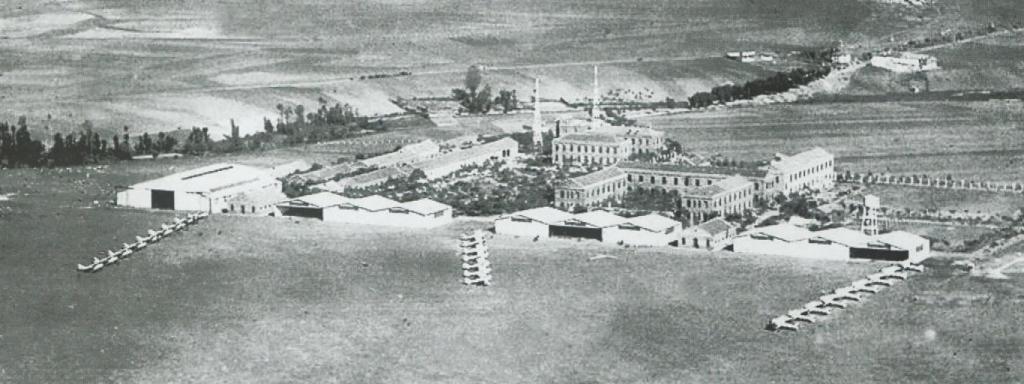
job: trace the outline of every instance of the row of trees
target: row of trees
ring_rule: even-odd
[[[737,100],[751,99],[757,96],[774,94],[784,92],[796,87],[804,85],[828,75],[830,68],[826,67],[811,69],[798,68],[788,72],[780,72],[768,78],[752,80],[742,85],[727,84],[715,87],[709,92],[699,92],[691,96],[688,100],[691,108],[701,108],[720,103],[725,103]]]

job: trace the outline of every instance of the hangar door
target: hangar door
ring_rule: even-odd
[[[152,209],[162,209],[173,210],[175,209],[174,200],[174,191],[160,190],[152,190],[151,205]]]
[[[573,226],[566,226],[550,225],[549,234],[552,237],[560,237],[581,238],[594,239],[600,241],[602,240],[602,230],[599,228],[577,227]]]
[[[892,250],[884,249],[862,248],[850,248],[850,259],[864,259],[890,261],[903,261],[909,259],[909,252],[905,250]]]
[[[281,207],[281,214],[284,216],[289,216],[310,218],[314,218],[318,219],[323,220],[323,209],[314,207]]]

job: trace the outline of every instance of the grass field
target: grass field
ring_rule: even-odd
[[[749,49],[781,51],[832,44],[840,39],[848,43],[878,41],[893,33],[931,27],[941,13],[943,23],[992,17],[997,21],[1006,0],[987,2],[984,6],[946,0],[930,9],[918,10],[842,0],[761,1],[729,0],[648,1],[635,4],[608,0],[508,1],[478,3],[470,1],[362,0],[339,3],[320,0],[302,0],[283,5],[249,1],[177,1],[78,0],[55,3],[0,5],[0,55],[0,91],[5,105],[0,120],[14,121],[20,113],[28,116],[31,126],[67,132],[88,118],[103,132],[113,133],[126,124],[140,133],[206,124],[216,133],[227,132],[229,119],[243,122],[242,131],[256,131],[268,107],[291,100],[274,89],[284,87],[307,93],[321,93],[370,113],[394,110],[386,98],[445,94],[460,84],[463,70],[473,62],[510,69],[493,73],[493,85],[513,87],[527,94],[531,75],[548,76],[556,90],[569,97],[590,93],[586,62],[609,62],[607,85],[649,90],[681,100],[694,91],[728,81],[740,82],[759,75],[759,69],[717,59],[724,51]],[[410,78],[351,82],[349,78],[407,70],[419,75]],[[180,103],[181,98],[205,101],[200,103]]]
[[[968,103],[948,102],[841,103],[774,106],[747,109],[653,117],[641,121],[667,131],[668,137],[678,141],[686,148],[697,151],[716,152],[741,159],[764,159],[777,152],[793,153],[817,146],[825,148],[837,156],[837,169],[858,172],[887,172],[895,174],[927,174],[938,177],[950,175],[957,179],[1001,181],[1024,181],[1024,139],[1016,122],[1024,113],[1024,104],[1017,102],[993,101]]]
[[[453,239],[459,232],[488,222],[461,221],[449,227],[423,232],[267,218],[218,216],[165,240],[118,265],[91,275],[76,273],[73,265],[170,218],[170,214],[87,206],[112,198],[112,188],[167,172],[166,162],[142,162],[92,169],[35,171],[19,170],[0,172],[0,185],[11,200],[0,202],[0,244],[5,267],[0,273],[0,382],[436,382],[440,383],[517,382],[702,382],[1011,382],[1020,377],[1024,343],[1017,306],[1024,291],[1021,280],[993,281],[953,276],[940,260],[929,271],[796,334],[775,334],[762,330],[765,320],[878,268],[870,264],[842,264],[668,249],[628,249],[565,240],[538,243],[499,236],[491,242],[496,284],[486,289],[460,286]],[[184,167],[223,159],[188,159],[174,165]],[[596,253],[619,256],[617,260],[586,261]]]
[[[952,190],[901,186],[879,185],[867,185],[860,193],[869,193],[880,197],[884,205],[894,207],[916,210],[936,210],[944,212],[954,210],[961,212],[966,210],[973,214],[978,212],[996,215],[1010,215],[1020,209],[1024,208],[1024,198],[1019,194],[976,191]]]

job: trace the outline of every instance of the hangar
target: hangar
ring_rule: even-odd
[[[516,236],[548,238],[550,234],[550,226],[557,223],[564,221],[572,217],[572,214],[550,207],[539,207],[501,216],[495,220],[495,233],[504,234]]]
[[[336,194],[328,192],[322,192],[314,194],[303,196],[293,199],[277,203],[276,205],[282,216],[304,217],[324,220],[324,212],[345,203],[348,199]]]
[[[682,223],[667,217],[652,213],[647,215],[625,219],[623,222],[604,230],[603,237],[605,242],[638,246],[679,246],[682,229]]]
[[[265,170],[241,165],[220,163],[182,172],[132,185],[117,193],[116,201],[119,206],[149,209],[156,209],[218,213],[269,214],[274,211],[275,203],[287,197],[282,192],[282,184]]]
[[[787,223],[753,229],[736,237],[733,243],[734,252],[778,255],[805,258],[843,261],[854,260],[871,260],[920,262],[930,256],[929,240],[910,233],[899,231],[873,236],[848,228],[835,228],[813,232]]]
[[[670,218],[655,214],[629,218],[622,217],[606,211],[598,210],[577,214],[573,214],[551,207],[539,207],[501,216],[495,220],[495,230],[497,234],[543,238],[554,237],[596,240],[607,243],[641,246],[678,246],[683,224]]]
[[[350,198],[327,192],[322,192],[280,202],[276,205],[283,216],[316,218],[328,222],[334,222],[419,228],[433,227],[449,223],[452,219],[452,207],[429,199],[422,199],[403,203],[377,195],[358,198]]]

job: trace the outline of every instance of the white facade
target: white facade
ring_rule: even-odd
[[[392,226],[412,228],[429,228],[449,224],[452,220],[452,207],[427,199],[423,199],[412,202],[402,203],[376,195],[354,199],[350,198],[345,202],[324,210],[323,215],[323,221],[386,226]]]
[[[493,142],[479,145],[467,149],[450,152],[435,158],[413,164],[412,167],[422,170],[428,179],[442,178],[467,166],[473,166],[480,165],[489,160],[500,160],[512,158],[519,155],[519,143],[510,138],[504,138]]]
[[[754,229],[736,237],[733,242],[733,251],[741,253],[767,254],[811,259],[843,261],[856,260],[876,260],[920,262],[930,256],[929,241],[922,237],[904,232],[895,232],[874,236],[870,236],[858,231],[846,228],[836,228],[814,232],[785,223],[772,226]]]
[[[775,178],[777,191],[787,195],[805,188],[820,190],[832,189],[835,181],[834,155],[821,148],[815,148],[792,156],[778,155],[769,168],[769,177]]]
[[[870,64],[875,67],[886,69],[893,72],[904,73],[934,70],[939,69],[938,63],[935,57],[928,55],[904,53],[898,56],[878,56],[872,57]]]
[[[627,218],[625,222],[604,229],[602,241],[606,243],[630,245],[635,246],[678,246],[683,227],[680,222],[655,214],[632,218]]]
[[[116,199],[119,206],[150,209],[164,209],[182,211],[203,211],[213,213],[225,213],[232,212],[250,214],[264,214],[272,211],[275,203],[285,198],[281,182],[271,176],[265,170],[234,164],[214,164],[209,166],[178,173],[133,185],[123,191],[118,192]]]

